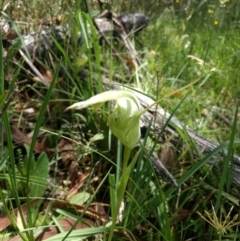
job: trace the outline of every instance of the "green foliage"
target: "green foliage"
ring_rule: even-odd
[[[36,160],[31,158],[31,159],[28,158],[30,149],[28,146],[25,146],[26,150],[27,150],[27,154],[24,158],[23,162],[23,166],[20,171],[23,178],[23,184],[22,189],[26,189],[27,186],[24,179],[26,178],[28,173],[29,173],[30,186],[29,191],[30,189],[30,192],[25,194],[31,197],[41,197],[45,192],[47,184],[47,179],[49,175],[49,163],[48,156],[44,152],[40,154]],[[28,164],[30,160],[31,164]]]
[[[18,41],[9,49],[6,57],[0,61],[0,89],[1,129],[5,131],[5,136],[1,135],[0,168],[0,183],[6,189],[0,188],[0,199],[12,225],[22,240],[35,240],[36,231],[32,229],[39,225],[55,225],[63,232],[46,240],[57,240],[90,239],[97,235],[103,240],[122,240],[131,238],[136,241],[139,237],[145,240],[239,240],[238,224],[239,192],[232,182],[232,176],[229,167],[233,167],[232,156],[239,142],[236,138],[239,137],[238,108],[239,90],[239,35],[237,34],[239,21],[239,1],[220,1],[214,0],[196,1],[139,1],[110,1],[104,7],[122,11],[144,11],[151,16],[150,26],[136,39],[143,42],[143,47],[134,42],[141,53],[144,64],[137,70],[127,74],[112,53],[112,45],[121,51],[115,44],[110,35],[110,49],[104,44],[100,46],[91,16],[99,12],[98,6],[84,1],[61,1],[61,12],[65,12],[64,18],[71,22],[71,40],[60,43],[53,37],[59,55],[50,49],[47,57],[40,62],[55,74],[48,90],[39,83],[32,83],[33,74],[24,72],[25,66],[16,56],[20,45]],[[103,91],[101,66],[109,70],[109,78],[114,80],[116,71],[125,82],[140,87],[158,100],[159,104],[197,132],[220,143],[218,147],[206,156],[194,155],[196,148],[184,130],[179,133],[186,149],[179,153],[177,168],[172,171],[180,187],[174,187],[158,179],[150,162],[150,156],[147,151],[156,151],[167,124],[171,124],[171,116],[157,138],[153,139],[149,130],[140,149],[131,155],[127,152],[124,159],[121,145],[108,133],[106,105],[100,112],[84,111],[77,113],[63,113],[64,109],[74,102],[81,101]],[[57,167],[50,179],[56,181],[58,162],[62,157],[56,145],[61,138],[71,141],[83,176],[90,169],[91,171],[81,190],[68,201],[72,204],[84,205],[84,209],[81,214],[63,208],[47,211],[44,215],[39,213],[39,204],[33,207],[30,205],[32,198],[41,196],[45,191],[49,174],[49,164]],[[59,220],[66,217],[74,220],[76,225],[81,222],[88,208],[94,202],[106,203],[111,206],[107,211],[111,219],[106,226],[92,227],[80,230],[72,230],[65,232]],[[33,125],[24,125],[22,113],[15,108],[17,100],[11,100],[4,110],[5,103],[14,91],[15,83],[24,79],[32,80],[20,88],[20,93],[30,93],[31,103],[23,103],[34,108],[34,103],[41,103]],[[12,139],[10,124],[11,119],[18,121],[22,128],[33,132],[30,147],[26,146],[26,154],[20,151],[18,156],[14,152],[17,146]],[[35,156],[34,149],[40,131],[45,130],[51,143],[51,155],[42,152],[39,156]],[[11,206],[17,208],[25,231],[18,229],[18,224],[10,211]],[[212,158],[226,149],[224,163],[209,165]],[[20,1],[26,8],[22,15],[28,13],[38,1]],[[29,217],[27,223],[20,205],[27,201]],[[125,205],[120,222],[117,222],[119,206],[123,200]],[[80,46],[77,40],[77,33],[80,28],[83,40]],[[33,10],[35,16],[42,18],[46,4],[38,14]],[[113,227],[127,235],[122,239]],[[83,79],[81,71],[86,68],[88,73]],[[91,27],[92,35],[87,31],[87,26]],[[48,9],[47,16],[52,16],[52,12]],[[1,45],[0,56],[4,55]],[[139,82],[139,75],[145,81]],[[34,28],[35,22],[28,28]],[[54,192],[58,188],[53,185]],[[97,178],[99,183],[94,184]],[[61,125],[57,127],[60,119]]]
[[[201,79],[199,83],[190,88],[186,91],[177,93],[167,100],[167,103],[162,101],[162,106],[170,109],[178,103],[179,99],[188,94],[188,99],[178,112],[178,116],[185,124],[211,140],[221,131],[221,135],[218,135],[219,141],[223,141],[229,139],[228,128],[230,123],[227,124],[219,115],[227,116],[230,120],[235,110],[235,103],[238,95],[237,86],[239,85],[238,70],[239,57],[237,44],[238,40],[236,20],[224,15],[226,12],[239,17],[238,8],[233,7],[239,4],[238,1],[225,2],[225,6],[220,6],[220,1],[208,1],[188,1],[190,5],[187,9],[193,14],[189,15],[174,16],[175,9],[166,9],[158,19],[151,24],[146,30],[147,34],[143,41],[147,47],[147,54],[149,70],[156,76],[156,81],[152,85],[157,86],[158,91],[153,93],[158,96],[163,96],[176,90],[180,87],[192,82],[197,78]],[[182,7],[187,1],[179,1]],[[212,9],[213,13],[207,10]],[[220,15],[216,14],[217,11]]]

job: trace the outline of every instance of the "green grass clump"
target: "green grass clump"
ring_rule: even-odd
[[[238,70],[239,57],[237,44],[238,40],[236,22],[238,21],[236,17],[230,21],[231,17],[228,15],[236,15],[238,10],[234,8],[234,3],[225,2],[225,6],[220,6],[217,2],[205,1],[203,6],[191,9],[193,13],[187,19],[176,17],[172,10],[166,10],[157,21],[152,23],[146,31],[148,37],[144,39],[145,45],[148,46],[149,69],[158,79],[158,91],[156,95],[164,96],[166,93],[170,93],[187,84],[193,82],[197,77],[201,79],[197,85],[183,93],[179,93],[162,105],[172,106],[177,103],[185,94],[190,95],[185,104],[180,107],[178,116],[184,123],[210,139],[214,139],[217,132],[221,131],[221,135],[218,135],[221,141],[229,138],[228,129],[232,122],[232,118],[238,97],[238,90],[237,86],[239,85]]]
[[[0,80],[1,139],[0,154],[0,191],[1,213],[10,219],[10,224],[0,230],[0,239],[8,240],[11,235],[17,235],[23,240],[108,240],[110,231],[114,231],[112,240],[238,240],[240,237],[238,229],[239,219],[239,187],[232,183],[233,178],[230,169],[233,165],[232,157],[239,144],[238,102],[239,96],[239,42],[238,25],[240,17],[238,1],[174,1],[173,6],[167,1],[148,1],[134,1],[134,10],[130,1],[120,4],[115,2],[102,4],[102,9],[111,8],[119,12],[135,11],[144,12],[150,15],[150,25],[139,34],[130,36],[141,56],[141,66],[135,70],[123,46],[119,46],[114,39],[108,36],[110,44],[100,43],[91,17],[100,11],[100,5],[86,1],[55,1],[44,5],[37,1],[21,1],[23,11],[18,11],[15,7],[15,1],[11,1],[9,6],[2,2],[3,10],[2,15],[5,19],[32,23],[23,30],[17,21],[13,27],[19,36],[30,30],[37,30],[42,18],[54,19],[59,13],[63,15],[62,24],[70,23],[71,37],[64,43],[60,43],[53,37],[57,52],[49,50],[44,59],[37,57],[34,63],[49,81],[49,88],[36,81],[36,76],[18,54],[20,42],[9,48],[6,56],[1,43]],[[106,78],[136,87],[142,92],[150,95],[159,102],[160,106],[181,120],[185,127],[189,127],[205,137],[219,144],[217,148],[205,156],[195,151],[196,147],[185,131],[179,131],[184,147],[176,152],[175,167],[171,170],[180,187],[174,187],[158,178],[151,164],[151,152],[162,149],[169,143],[158,143],[164,137],[166,125],[171,123],[170,117],[160,133],[152,134],[150,127],[155,123],[150,123],[138,150],[134,150],[130,157],[136,164],[128,178],[123,203],[116,194],[122,169],[123,146],[109,131],[107,120],[110,106],[106,105],[99,111],[86,110],[75,112],[63,112],[72,103],[84,100],[104,90],[103,80]],[[213,167],[209,162],[216,155],[223,152],[223,148],[227,150],[224,156],[224,161]],[[46,228],[58,227],[53,236],[45,236],[39,239],[41,233],[45,233]],[[114,207],[119,206],[124,210],[118,217]],[[81,45],[77,40],[77,33],[80,29],[82,36]],[[121,63],[114,53],[113,46],[120,53]],[[114,219],[119,219],[114,230],[111,226]],[[25,135],[17,139],[17,132]],[[91,27],[92,35],[88,32],[87,26]],[[71,224],[67,230],[65,221]],[[172,151],[176,150],[178,146],[173,146]],[[11,212],[15,207],[18,213]],[[123,66],[125,60],[129,65]],[[32,115],[28,114],[33,109]]]

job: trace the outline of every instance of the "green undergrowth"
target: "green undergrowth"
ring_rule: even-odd
[[[187,1],[174,1],[174,7],[169,5],[158,17],[159,5],[151,0],[148,7],[144,1],[139,0],[137,10],[143,12],[145,8],[151,18],[149,26],[136,36],[130,36],[140,54],[143,65],[137,71],[132,67],[125,68],[114,53],[113,47],[122,54],[122,60],[131,64],[123,46],[117,44],[115,39],[108,35],[110,46],[104,42],[98,41],[91,17],[100,11],[99,5],[83,1],[72,3],[65,1],[59,1],[59,11],[52,5],[46,17],[52,19],[57,13],[63,13],[63,23],[71,22],[71,38],[60,44],[53,36],[56,47],[55,51],[50,51],[35,64],[49,80],[49,87],[44,86],[17,53],[20,46],[18,42],[5,53],[1,44],[0,78],[1,84],[0,94],[1,126],[0,173],[0,204],[1,218],[7,216],[11,224],[4,228],[0,225],[0,240],[8,240],[13,234],[24,240],[109,240],[113,217],[119,212],[113,208],[121,202],[116,194],[122,173],[123,145],[110,133],[107,121],[110,105],[106,104],[99,110],[95,112],[91,109],[64,112],[65,108],[76,102],[84,100],[104,90],[103,78],[137,87],[140,92],[152,97],[171,114],[159,133],[152,133],[150,128],[154,123],[154,119],[144,130],[139,147],[134,149],[130,157],[136,164],[128,179],[124,200],[113,234],[112,240],[238,240],[240,236],[238,228],[239,220],[239,187],[234,184],[231,171],[233,154],[239,152],[239,112],[238,108],[239,90],[239,37],[237,33],[240,16],[238,14],[238,1],[227,1],[223,4],[218,1],[194,1],[187,7]],[[166,143],[160,144],[160,140],[165,138],[164,132],[173,117],[177,117],[184,125],[218,144],[218,147],[206,155],[202,155],[186,132],[179,130],[181,142],[171,146],[171,136]],[[158,177],[151,163],[151,152],[161,152],[164,146],[170,146],[175,156],[174,166],[170,171],[174,176],[179,186],[175,187]],[[107,3],[101,8],[111,8],[119,12],[131,10],[131,1],[120,6],[113,1],[111,6]],[[42,238],[37,237],[49,227],[57,227],[59,231],[50,236]],[[212,157],[224,152],[223,161],[214,166],[209,164]],[[67,197],[75,184],[80,184],[77,191],[71,198]],[[1,13],[4,18],[12,19],[11,12],[9,8]],[[65,228],[63,220],[73,220],[68,232]],[[32,19],[38,20],[43,18],[41,11],[37,14],[33,12]],[[99,206],[104,206],[104,216],[97,216]],[[81,44],[76,40],[78,29],[82,34]],[[20,37],[25,32],[14,25]],[[25,11],[29,10],[27,2],[22,1]],[[17,136],[16,127],[26,136]],[[36,1],[30,1],[31,7],[38,6]],[[92,29],[92,36],[87,29],[87,25]],[[12,213],[13,208],[19,210],[17,214]],[[13,18],[25,16],[21,13]],[[27,135],[30,141],[24,141]],[[14,0],[9,6],[14,7]],[[23,207],[25,203],[27,214]],[[66,201],[63,205],[60,200]]]
[[[223,7],[216,1],[205,1],[199,14],[196,13],[187,20],[175,16],[172,10],[167,10],[161,15],[157,21],[152,23],[146,30],[147,34],[145,39],[149,61],[149,70],[155,75],[158,80],[157,85],[158,91],[155,95],[162,96],[174,92],[179,88],[200,78],[199,82],[184,92],[178,92],[163,102],[164,107],[169,108],[177,103],[183,96],[188,95],[187,99],[178,112],[178,117],[188,126],[210,139],[216,139],[216,133],[220,141],[229,139],[229,128],[231,128],[232,118],[237,103],[239,98],[238,88],[239,82],[239,72],[238,67],[239,63],[238,36],[237,32],[238,30],[237,22],[239,21],[237,17],[231,21],[230,15],[238,14],[238,10],[234,8],[237,3],[227,2]]]

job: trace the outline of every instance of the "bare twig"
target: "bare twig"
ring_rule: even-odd
[[[19,52],[22,57],[26,62],[31,69],[38,77],[45,86],[49,87],[50,84],[48,82],[45,78],[32,63],[28,58],[23,52],[22,50],[19,50]]]

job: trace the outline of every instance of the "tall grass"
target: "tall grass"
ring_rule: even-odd
[[[151,156],[146,157],[147,150],[152,148],[156,151],[161,149],[160,138],[153,138],[149,127],[142,142],[134,171],[130,174],[124,198],[124,207],[121,219],[116,225],[112,240],[181,240],[239,240],[239,234],[237,225],[239,221],[238,217],[239,195],[238,188],[232,182],[231,169],[233,165],[232,156],[239,142],[235,140],[239,135],[238,111],[239,61],[239,38],[236,27],[239,17],[237,1],[226,2],[223,7],[218,1],[194,1],[188,6],[188,1],[181,1],[174,3],[175,8],[170,7],[162,11],[162,4],[152,1],[148,7],[145,1],[138,1],[137,9],[151,14],[150,26],[137,37],[144,43],[142,49],[137,45],[152,77],[141,83],[142,91],[148,92],[157,99],[161,99],[160,105],[175,115],[185,124],[204,136],[222,144],[206,156],[193,157],[192,153],[196,148],[184,131],[179,133],[184,144],[188,148],[180,153],[175,170],[171,170],[176,177],[179,187],[173,187],[156,176],[150,161]],[[138,85],[136,77],[125,74],[124,69],[114,58],[110,49],[100,45],[90,16],[98,6],[88,4],[90,13],[76,6],[86,6],[85,1],[76,1],[75,6],[60,0],[61,12],[65,10],[65,16],[72,25],[72,44],[60,43],[53,37],[57,49],[60,54],[51,53],[53,60],[46,59],[41,60],[43,65],[54,74],[49,88],[42,87],[41,84],[32,82],[33,75],[22,71],[26,67],[16,57],[17,51],[12,51],[7,60],[12,63],[7,67],[2,57],[0,63],[0,99],[1,111],[23,76],[29,81],[25,86],[20,86],[20,93],[33,92],[32,99],[41,106],[33,125],[24,124],[22,114],[17,114],[16,101],[12,99],[2,113],[1,127],[2,131],[1,142],[1,161],[0,176],[1,182],[0,195],[4,212],[11,222],[12,228],[22,240],[35,240],[36,236],[46,228],[57,225],[60,233],[45,240],[69,240],[90,239],[107,240],[111,225],[112,216],[117,213],[113,208],[118,201],[113,193],[121,172],[120,161],[123,155],[121,146],[114,137],[110,136],[106,122],[108,105],[100,112],[94,113],[88,110],[77,113],[63,113],[64,108],[73,103],[103,91],[101,65],[110,69],[109,78],[114,80],[114,70],[124,78],[131,78],[133,87]],[[71,141],[78,155],[76,160],[83,170],[92,170],[80,192],[91,194],[90,198],[81,202],[85,209],[80,213],[61,207],[52,210],[50,202],[45,213],[40,209],[30,205],[33,199],[42,199],[40,192],[32,193],[32,188],[38,188],[43,194],[47,183],[35,178],[43,172],[47,180],[49,166],[55,165],[55,172],[49,176],[54,183],[57,179],[57,166],[61,161],[61,157],[55,148],[60,138]],[[27,154],[21,153],[19,160],[22,166],[16,164],[16,145],[12,139],[11,122],[15,118],[22,129],[31,129],[33,133],[30,146],[25,149]],[[93,227],[74,230],[78,223],[82,223],[87,210],[94,202],[107,203],[108,222],[102,225],[96,219]],[[40,130],[44,130],[48,137],[52,155],[34,153],[35,144],[39,137]],[[208,164],[209,159],[226,148],[228,153],[224,156],[224,162],[213,166]],[[66,218],[74,220],[71,231],[65,231],[59,220]],[[112,9],[127,11],[131,9],[130,2],[123,1],[123,8],[113,1]],[[76,31],[81,29],[83,40],[80,47],[76,40]],[[88,71],[87,81],[83,82],[79,72],[86,67]],[[13,231],[7,228],[0,238],[7,240]],[[20,219],[16,218],[11,211],[11,207],[18,208]],[[21,208],[26,201],[28,216],[27,220]],[[92,36],[87,32],[87,24],[92,29]],[[138,73],[143,77],[146,73],[140,69]],[[93,185],[95,178],[99,178],[97,186]],[[56,190],[59,183],[50,187]],[[0,56],[4,56],[1,44]],[[45,221],[40,221],[42,213]],[[23,6],[30,4],[22,1]],[[158,16],[159,6],[162,13]],[[190,87],[179,90],[186,85]],[[164,127],[160,134],[164,135]],[[170,118],[166,123],[172,123]],[[46,114],[50,109],[51,115]],[[35,18],[42,18],[40,14]],[[7,81],[10,74],[11,80]]]

